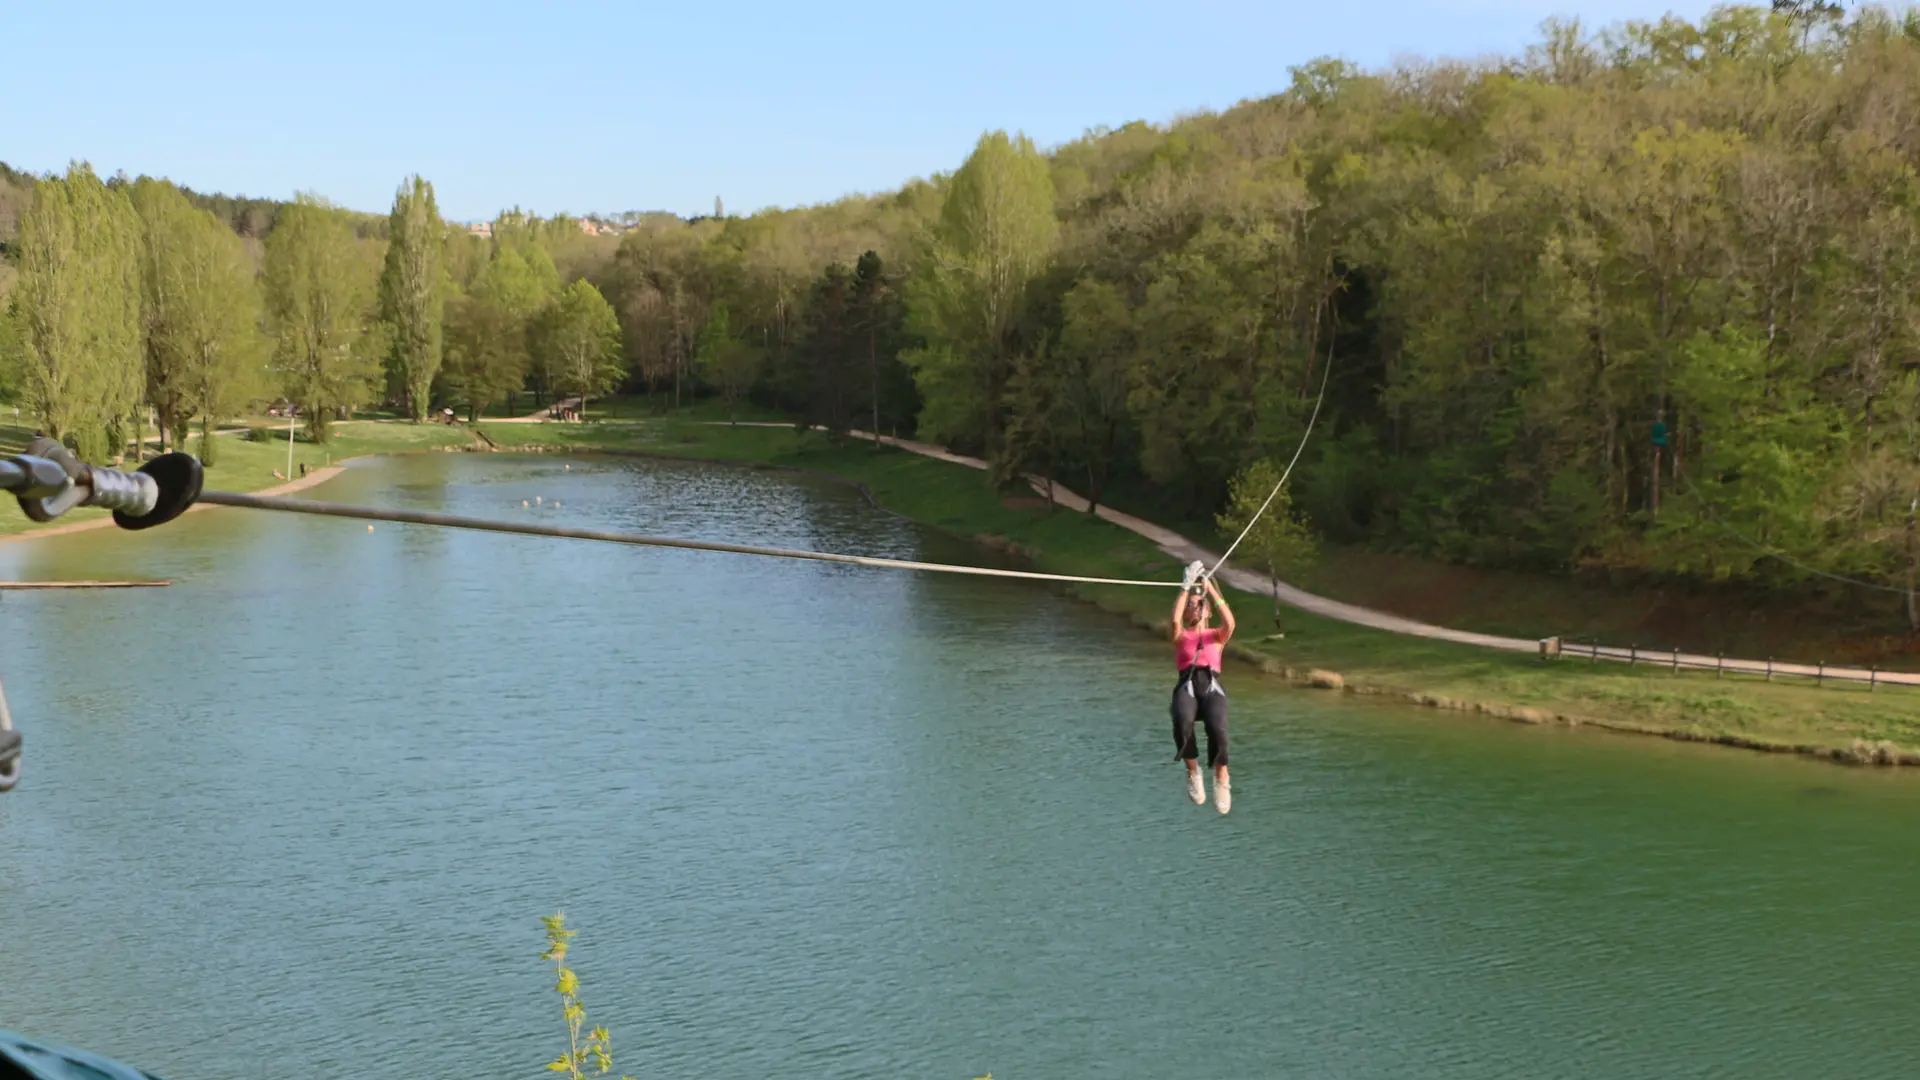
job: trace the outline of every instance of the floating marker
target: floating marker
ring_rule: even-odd
[[[542,502],[542,496],[536,496],[534,502],[537,504]]]
[[[523,499],[523,508],[531,506],[529,502]]]
[[[374,532],[374,525],[368,523],[367,530],[369,532]]]

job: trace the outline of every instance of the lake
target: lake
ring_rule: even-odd
[[[1920,1055],[1920,777],[1367,704],[1282,687],[1230,668],[1236,804],[1228,817],[1188,803],[1168,732],[1169,646],[1042,584],[215,509],[142,534],[106,530],[0,547],[0,578],[169,577],[171,588],[0,596],[0,670],[28,751],[22,785],[0,800],[0,1025],[113,1055],[171,1079],[401,1076],[534,1078],[566,1042],[539,917],[566,910],[589,1023],[611,1028],[617,1071],[637,1077],[1103,1078],[1422,1077],[1906,1077]],[[844,487],[753,470],[608,459],[437,454],[359,462],[312,497],[672,535],[951,562],[987,558],[967,545],[875,510]]]

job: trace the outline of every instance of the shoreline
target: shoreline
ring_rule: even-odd
[[[1328,690],[1380,702],[1467,713],[1523,724],[1594,728],[1611,733],[1661,737],[1673,741],[1703,743],[1765,753],[1799,756],[1849,766],[1920,767],[1920,752],[1885,739],[1854,738],[1844,743],[1845,731],[1834,734],[1835,743],[1810,742],[1796,732],[1769,734],[1716,730],[1684,718],[1678,723],[1604,715],[1577,708],[1531,706],[1456,688],[1445,693],[1410,688],[1408,680],[1328,669],[1347,667],[1339,661],[1323,667],[1295,663],[1237,641],[1227,648],[1232,660],[1296,688]],[[1005,536],[975,530],[958,519],[929,520],[885,505],[866,481],[825,470],[754,457],[720,457],[609,445],[540,443],[502,446],[481,434],[471,443],[436,448],[444,452],[588,455],[718,465],[761,471],[774,470],[803,475],[854,489],[872,508],[1038,567],[1038,554]],[[1166,619],[1084,586],[1063,586],[1064,594],[1126,619],[1146,632],[1164,635]],[[351,461],[409,451],[397,450],[358,455],[311,471],[307,476],[254,491],[261,496],[286,495],[316,487],[340,475]],[[0,537],[0,545],[114,526],[110,516],[93,520],[46,527]],[[1069,561],[1046,568],[1083,573]],[[1161,539],[1127,529],[1148,543]],[[1161,554],[1171,555],[1166,544],[1154,543]],[[200,503],[187,512],[216,507]],[[947,464],[972,465],[940,456]]]
[[[1650,723],[1631,719],[1517,704],[1512,701],[1450,695],[1408,688],[1404,683],[1344,674],[1321,667],[1294,665],[1236,642],[1227,646],[1229,658],[1298,689],[1319,689],[1387,703],[1472,714],[1522,724],[1596,729],[1612,734],[1658,737],[1677,742],[1700,743],[1771,754],[1812,758],[1826,763],[1857,767],[1920,767],[1920,751],[1890,741],[1855,738],[1844,744],[1822,744],[1798,739]],[[557,444],[464,448],[469,452],[599,455],[720,465],[757,470],[778,470],[821,478],[857,490],[874,508],[1003,554],[1027,555],[1018,545],[988,533],[972,533],[884,506],[864,481],[822,470],[758,459],[733,459],[611,446]],[[1111,602],[1078,587],[1066,586],[1063,591],[1077,600],[1126,618],[1144,631],[1160,635],[1165,633],[1165,617],[1155,618],[1123,604]],[[1166,553],[1185,539],[1149,522],[1139,522],[1157,534],[1128,529]],[[973,463],[942,452],[923,456],[970,469]],[[1107,521],[1122,529],[1128,525]]]
[[[12,544],[111,527],[116,525],[110,515],[92,520],[62,524],[53,524],[16,533],[0,536],[0,545]],[[306,476],[254,491],[249,494],[264,496],[288,495],[314,487],[334,478],[344,471],[347,462],[355,459],[347,459],[341,463],[312,470]],[[184,512],[191,513],[221,508],[213,504],[196,504]]]

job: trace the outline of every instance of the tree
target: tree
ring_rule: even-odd
[[[213,430],[222,417],[241,407],[254,389],[266,346],[260,335],[261,303],[253,267],[242,239],[211,213],[195,208],[172,183],[142,178],[128,192],[143,225],[141,265],[143,334],[145,343],[147,398],[157,414],[163,448],[183,443],[189,420],[197,413],[202,417],[201,459],[210,465],[218,458]]]
[[[724,302],[715,305],[700,335],[697,355],[700,369],[707,382],[719,391],[727,407],[730,423],[737,423],[737,407],[758,380],[763,361],[763,351],[733,337],[729,308]]]
[[[1054,486],[1061,464],[1067,426],[1064,416],[1066,401],[1071,392],[1069,372],[1043,349],[1019,354],[1013,360],[1007,386],[1008,399],[1000,453],[992,460],[991,479],[997,484],[1025,474],[1029,469],[1037,469],[1045,484],[1049,507],[1055,505]]]
[[[505,344],[509,352],[500,354],[519,371],[519,381],[508,386],[504,374],[498,384],[499,392],[511,394],[524,387],[527,374],[540,373],[543,392],[550,381],[533,357],[529,337],[534,319],[561,289],[558,273],[544,250],[537,246],[499,246],[474,286],[473,297],[497,310],[505,322],[498,328],[507,335]]]
[[[1128,424],[1127,400],[1137,348],[1131,314],[1118,287],[1090,278],[1077,282],[1064,298],[1058,344],[1052,356],[1065,371],[1065,384],[1058,422],[1066,428],[1061,434],[1084,467],[1088,484],[1088,514],[1096,513],[1112,470],[1121,463],[1122,438]]]
[[[1058,233],[1049,165],[1027,137],[995,132],[982,137],[967,160],[953,178],[937,222],[925,237],[907,290],[911,326],[931,344],[906,354],[925,404],[921,424],[935,439],[982,444],[997,454],[1000,424],[998,408],[1014,352],[1011,335],[1025,290],[1052,253]]]
[[[903,316],[898,288],[889,277],[884,261],[878,253],[870,249],[862,253],[855,266],[851,291],[852,316],[857,334],[862,336],[868,371],[868,401],[872,435],[876,448],[881,444],[883,400],[888,396],[883,387],[882,374],[899,368],[900,334]]]
[[[432,385],[442,360],[443,307],[446,288],[443,245],[445,228],[438,213],[432,184],[414,175],[398,190],[390,216],[390,231],[384,271],[380,284],[382,307],[391,342],[390,377],[400,391],[408,415],[417,421],[427,418]]]
[[[17,401],[22,388],[21,384],[25,367],[25,348],[12,304],[0,309],[0,401]]]
[[[305,412],[310,436],[319,443],[328,440],[330,419],[366,401],[373,392],[385,343],[377,317],[379,272],[376,250],[356,237],[350,219],[319,199],[304,194],[283,209],[267,239],[263,274],[268,320],[274,339],[273,355],[290,399]]]
[[[18,241],[19,279],[12,296],[23,344],[23,397],[52,438],[70,440],[83,458],[99,461],[107,455],[115,432],[137,404],[141,379],[140,334],[139,225],[124,193],[108,189],[86,164],[74,164],[63,178],[48,178],[34,185],[32,203],[21,219]]]
[[[853,277],[843,263],[829,264],[808,294],[802,327],[795,348],[794,363],[788,367],[789,394],[802,405],[798,425],[824,427],[829,439],[837,444],[843,440],[850,427],[853,382],[852,359],[860,336],[852,309]]]
[[[478,418],[481,408],[488,402],[499,401],[524,385],[527,368],[526,325],[506,306],[483,296],[456,296],[446,305],[445,354],[442,376],[446,392],[454,402],[465,406],[470,421]]]
[[[1279,584],[1281,573],[1294,571],[1308,565],[1316,555],[1316,545],[1311,533],[1292,511],[1289,492],[1284,488],[1272,494],[1280,485],[1281,473],[1270,460],[1261,457],[1242,469],[1231,482],[1228,505],[1215,519],[1223,531],[1237,535],[1253,521],[1237,551],[1245,553],[1264,566],[1274,585],[1273,601],[1276,623],[1280,615]]]
[[[555,392],[579,395],[583,414],[587,398],[607,393],[619,384],[625,373],[619,321],[610,305],[593,285],[581,279],[565,289],[538,317],[535,326],[536,353],[553,374]]]

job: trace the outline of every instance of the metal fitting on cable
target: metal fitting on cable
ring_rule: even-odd
[[[100,507],[136,520],[153,512],[162,494],[156,479],[145,471],[134,473],[85,465],[59,444],[44,438],[35,440],[27,453],[0,461],[0,489],[16,496],[23,513],[36,522],[49,522],[78,506]]]
[[[86,484],[91,493],[86,499],[86,505],[125,513],[137,517],[143,516],[153,509],[159,497],[159,488],[154,479],[145,473],[130,473],[116,470],[85,468]]]

